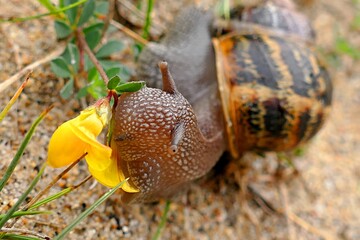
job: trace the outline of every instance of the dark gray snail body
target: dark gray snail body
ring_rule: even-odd
[[[150,43],[140,56],[137,70],[139,80],[145,80],[151,88],[146,87],[135,93],[124,94],[120,98],[115,114],[114,138],[119,157],[119,164],[126,177],[130,177],[129,183],[138,188],[141,192],[133,194],[124,193],[123,202],[134,202],[149,201],[170,197],[179,191],[186,183],[204,175],[214,166],[224,151],[230,151],[234,158],[249,150],[272,151],[288,150],[306,141],[316,133],[322,124],[331,101],[331,84],[325,70],[305,43],[312,37],[310,30],[302,31],[294,39],[301,39],[302,44],[287,38],[292,32],[284,28],[269,25],[267,29],[252,23],[231,23],[224,29],[231,32],[212,41],[213,25],[214,21],[210,13],[193,8],[185,11],[177,19],[167,35],[160,44]],[[177,86],[171,78],[166,62],[162,62],[158,72],[158,63],[162,60],[167,61]],[[247,16],[247,21],[256,22]],[[284,59],[290,62],[288,66]]]

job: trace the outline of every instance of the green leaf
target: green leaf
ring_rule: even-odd
[[[110,91],[111,90],[115,89],[120,82],[121,81],[120,77],[116,75],[117,76],[112,77],[109,81],[107,85],[107,87]]]
[[[82,13],[78,22],[78,26],[81,26],[89,20],[91,16],[93,16],[95,8],[95,4],[94,0],[88,0],[85,4],[83,9],[82,12]]]
[[[131,70],[126,66],[118,62],[106,60],[99,60],[99,61],[102,66],[106,71],[108,77],[110,78],[116,75],[119,75],[123,83],[127,82],[130,78],[132,74]]]
[[[76,94],[76,98],[79,99],[85,97],[88,93],[88,86],[84,86],[86,87],[83,87],[80,89],[79,90]]]
[[[119,75],[121,79],[125,82],[129,81],[130,78],[132,74],[131,75],[131,70],[126,66],[121,64],[120,68],[121,70],[120,69],[120,73]]]
[[[26,236],[22,235],[12,234],[5,234],[2,238],[2,239],[15,240],[42,240],[39,238]]]
[[[146,85],[144,81],[139,81],[135,82],[128,82],[118,86],[115,88],[116,92],[120,93],[129,92],[135,92],[139,90],[144,86]]]
[[[97,22],[83,29],[83,31],[85,35],[89,33],[89,32],[96,31],[96,30],[101,32],[103,27],[104,27],[104,23],[102,22]]]
[[[90,95],[96,99],[99,99],[106,96],[107,94],[107,88],[105,84],[101,78],[95,67],[94,66],[88,73],[88,77],[89,85],[87,86],[87,90]]]
[[[65,14],[66,14],[68,18],[70,23],[73,24],[75,23],[77,14],[78,7],[75,7],[70,9],[66,11],[65,10]],[[77,0],[64,0],[64,6],[68,6],[77,2]]]
[[[107,89],[105,83],[100,79],[98,79],[90,83],[87,89],[88,93],[96,100],[104,97],[107,95]]]
[[[104,15],[108,13],[109,6],[109,2],[107,1],[100,1],[102,2],[97,2],[96,6],[96,10],[95,10],[97,14],[102,14]]]
[[[70,26],[65,22],[61,20],[55,20],[54,27],[55,27],[55,31],[57,36],[57,38],[61,39],[65,38],[70,35],[72,31]]]
[[[110,79],[117,75],[119,75],[121,71],[121,68],[119,67],[113,67],[115,68],[111,68],[107,70],[106,69],[106,74],[108,77]]]
[[[72,66],[73,72],[77,72],[79,67],[79,63],[80,59],[78,47],[74,44],[73,43],[69,43],[66,48],[62,56],[67,63],[68,65]]]
[[[116,192],[116,190],[120,188],[127,180],[128,179],[126,179],[110,190],[106,193],[93,204],[87,209],[83,212],[74,220],[60,233],[56,237],[52,238],[55,240],[59,240],[64,239],[65,236],[73,229],[85,218],[89,215],[101,204],[114,193]]]
[[[99,75],[96,68],[94,67],[92,68],[88,71],[88,82],[92,82],[93,81],[97,78],[98,78]]]
[[[114,40],[108,42],[101,47],[96,54],[97,59],[98,58],[102,58],[110,56],[111,54],[119,51],[123,49],[124,48],[124,44],[122,42]]]
[[[107,71],[109,69],[113,68],[117,68],[121,67],[121,64],[118,62],[106,60],[99,59],[99,61],[103,68]]]
[[[68,67],[66,62],[65,62],[64,58],[60,57],[53,59],[50,64],[51,66],[52,71],[59,77],[67,78],[71,76],[71,73]]]
[[[91,50],[92,50],[97,46],[101,39],[101,31],[97,30],[93,30],[95,31],[91,31],[87,33],[85,33],[85,37],[86,41],[88,44]]]
[[[94,67],[94,65],[87,54],[84,54],[84,65],[85,65],[84,67],[85,71],[88,71]]]
[[[64,86],[61,90],[60,92],[60,96],[64,99],[69,99],[69,97],[73,94],[74,90],[74,80],[71,78]]]

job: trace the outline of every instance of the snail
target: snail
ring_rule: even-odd
[[[126,203],[135,202],[147,202],[170,197],[179,192],[187,183],[204,175],[211,170],[225,151],[229,151],[233,158],[238,158],[246,151],[288,151],[308,141],[320,128],[327,116],[331,102],[332,86],[328,72],[316,55],[311,45],[314,37],[309,23],[303,15],[297,12],[293,5],[283,6],[275,1],[269,1],[261,5],[241,10],[241,17],[237,19],[233,18],[227,25],[218,24],[210,12],[192,8],[185,10],[176,20],[163,40],[159,43],[148,43],[138,60],[137,75],[140,80],[145,80],[148,86],[137,92],[124,94],[119,97],[114,117],[113,141],[118,154],[119,165],[131,185],[139,189],[139,193],[124,193],[121,200]],[[220,32],[220,36],[213,35]]]

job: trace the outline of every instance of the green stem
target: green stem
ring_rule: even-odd
[[[14,213],[11,217],[12,218],[24,216],[34,215],[45,214],[50,214],[53,212],[47,211],[18,211]],[[0,214],[0,219],[2,219],[7,214]]]
[[[59,9],[55,11],[53,11],[46,13],[33,16],[26,17],[22,18],[14,18],[6,20],[4,20],[0,19],[0,23],[5,22],[19,22],[36,19],[51,15],[55,15],[59,13],[64,12],[75,7],[80,5],[86,2],[88,0],[81,0],[81,1],[71,4],[65,7]]]
[[[34,133],[36,128],[46,115],[52,108],[52,106],[51,106],[41,113],[41,114],[35,121],[30,128],[20,146],[9,166],[6,171],[4,175],[0,181],[0,193],[1,191],[12,174],[20,159],[24,152],[26,147],[31,139]]]
[[[148,0],[147,9],[146,17],[145,22],[144,28],[143,31],[143,38],[148,39],[150,35],[151,19],[151,14],[153,9],[154,1],[155,0]]]
[[[171,201],[169,200],[167,200],[165,206],[163,214],[160,222],[156,232],[153,238],[151,239],[154,240],[158,240],[160,237],[163,229],[167,221],[167,215],[170,208]]]

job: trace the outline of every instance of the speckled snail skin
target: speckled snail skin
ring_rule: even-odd
[[[138,79],[147,81],[147,85],[155,88],[145,87],[138,92],[121,95],[115,114],[115,124],[113,136],[119,156],[119,165],[131,184],[140,189],[139,193],[125,193],[122,199],[125,203],[150,201],[171,197],[189,182],[206,174],[215,164],[226,150],[236,159],[245,151],[283,151],[290,150],[310,139],[320,128],[329,111],[332,89],[330,78],[310,46],[314,36],[310,25],[304,16],[297,12],[294,6],[287,1],[278,0],[251,8],[241,10],[240,19],[234,19],[225,25],[214,20],[211,13],[192,8],[186,10],[178,17],[165,38],[159,43],[150,43],[140,56],[137,71]],[[221,34],[214,38],[214,32]]]

